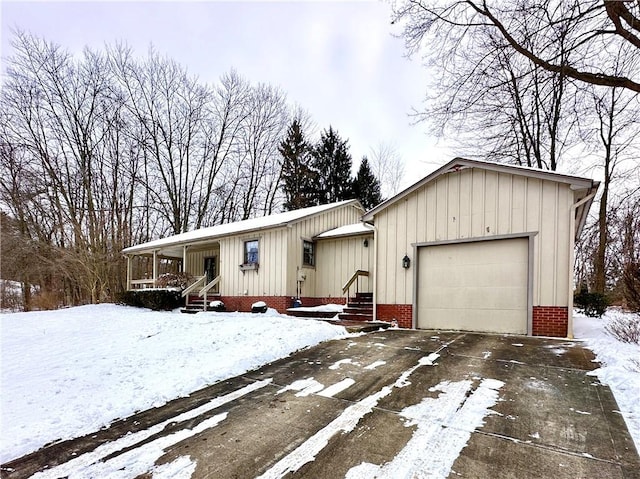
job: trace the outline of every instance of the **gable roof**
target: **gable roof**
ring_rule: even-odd
[[[568,184],[574,189],[584,189],[589,192],[597,190],[599,182],[591,179],[559,173],[554,171],[544,170],[529,167],[512,165],[478,160],[472,160],[461,158],[455,158],[395,196],[386,200],[364,214],[362,221],[372,222],[375,215],[386,208],[409,195],[422,187],[426,184],[445,174],[469,168],[479,168],[492,171],[525,176]],[[587,213],[591,202],[588,202],[584,209]],[[583,223],[585,221],[579,221],[578,224]]]
[[[311,207],[240,221],[213,226],[175,235],[128,247],[122,250],[122,254],[130,254],[140,252],[147,252],[164,248],[173,247],[196,243],[201,243],[214,239],[237,234],[287,226],[328,211],[347,205],[351,205],[362,210],[362,206],[358,200],[347,200],[339,202]]]
[[[373,234],[374,228],[370,225],[366,223],[357,223],[346,225],[318,234],[314,239],[331,239],[341,237],[346,237],[362,235],[369,234]]]

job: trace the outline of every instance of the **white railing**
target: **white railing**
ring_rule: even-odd
[[[202,283],[204,283],[204,282],[206,278],[206,274],[205,276],[197,277],[195,281],[181,292],[183,297],[188,296],[193,291]]]
[[[208,304],[207,295],[208,291],[215,286],[221,281],[221,276],[219,275],[203,287],[199,292],[199,296],[204,298],[204,311],[207,311]]]
[[[140,289],[151,288],[155,286],[155,281],[152,279],[140,279],[138,280],[132,280],[130,281],[131,289]]]

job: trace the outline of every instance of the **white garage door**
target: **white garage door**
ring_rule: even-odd
[[[419,271],[418,275],[417,326],[424,329],[447,329],[489,332],[527,334],[527,326],[528,238],[495,240],[421,247],[418,251]]]

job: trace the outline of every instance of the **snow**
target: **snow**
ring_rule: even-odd
[[[371,233],[375,230],[371,225],[364,223],[356,223],[354,224],[346,225],[327,231],[316,236],[319,239],[323,239],[347,236],[358,235]]]
[[[51,311],[7,314],[0,316],[1,409],[0,414],[0,463],[34,451],[52,441],[77,437],[102,428],[116,419],[127,417],[138,411],[158,406],[211,384],[243,373],[308,346],[330,339],[347,335],[346,329],[321,321],[303,320],[281,315],[272,310],[258,316],[250,313],[202,313],[187,315],[171,312],[156,312],[130,307],[105,304]]]
[[[281,226],[285,226],[311,216],[351,203],[359,206],[358,200],[347,200],[339,202],[310,207],[282,213],[204,228],[172,236],[125,248],[122,253],[128,254],[156,249],[163,247],[177,246],[197,241],[207,240],[240,233]]]
[[[601,366],[592,373],[597,376],[600,382],[610,387],[614,395],[635,444],[636,449],[640,451],[640,390],[640,345],[621,342],[610,335],[605,330],[605,325],[610,321],[623,317],[630,317],[632,313],[626,313],[612,307],[600,318],[590,318],[578,312],[574,312],[574,338],[584,340],[585,346],[592,350]]]
[[[326,304],[324,305],[309,307],[303,307],[289,308],[288,312],[289,311],[314,312],[340,313],[344,311],[344,305],[336,304]]]

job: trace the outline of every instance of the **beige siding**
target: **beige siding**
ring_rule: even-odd
[[[317,273],[318,264],[315,268],[303,266],[303,240],[310,240],[321,233],[338,227],[359,222],[364,211],[349,205],[341,208],[332,210],[320,215],[308,218],[293,225],[289,228],[288,241],[287,279],[286,280],[288,295],[295,295],[298,273],[300,269],[305,277],[302,287],[302,296],[324,296],[318,291],[328,289],[323,284],[318,282]],[[316,244],[316,258],[320,257],[318,251],[318,244]],[[322,255],[322,261],[333,260]]]
[[[310,295],[318,297],[341,297],[343,286],[358,269],[370,272],[370,277],[360,277],[358,287],[360,292],[373,292],[373,278],[374,252],[373,235],[352,237],[327,240],[322,240],[317,243],[317,254],[320,260],[315,269],[316,286],[315,293]],[[368,246],[363,246],[366,238]],[[304,295],[309,295],[305,289],[303,291]],[[351,292],[355,292],[355,284]]]
[[[473,168],[443,175],[377,214],[374,219],[378,232],[378,304],[411,304],[413,300],[413,269],[405,270],[401,267],[401,260],[406,251],[414,262],[412,244],[533,232],[538,233],[534,238],[533,305],[567,305],[569,272],[569,217],[572,193],[566,184]]]
[[[349,204],[302,220],[287,227],[274,228],[220,239],[220,262],[219,269],[222,279],[220,290],[222,295],[234,296],[238,295],[261,296],[295,296],[297,271],[302,268],[302,239],[310,239],[323,232],[340,226],[359,222],[363,211]],[[244,241],[259,240],[259,269],[242,271],[240,266],[244,258]],[[303,295],[315,296],[317,282],[315,268],[304,267],[306,278],[303,287]]]
[[[204,250],[187,250],[186,271],[195,276],[201,276],[204,272],[204,257],[219,257],[220,252],[219,245],[211,245],[211,248]]]

